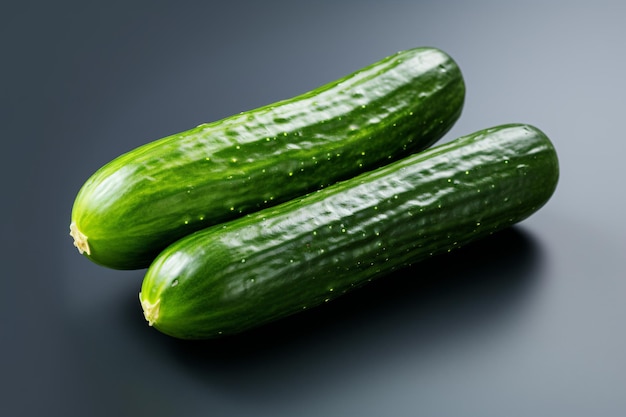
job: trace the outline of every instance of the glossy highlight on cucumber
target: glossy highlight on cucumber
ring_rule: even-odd
[[[448,252],[524,220],[543,206],[553,194],[559,178],[559,166],[556,151],[547,136],[537,128],[523,124],[510,124],[479,131],[282,204],[192,234],[174,243],[163,251],[147,271],[139,297],[148,323],[167,335],[184,339],[206,339],[235,334],[325,303],[374,279],[432,256]]]
[[[464,79],[456,63],[445,52],[432,48],[417,48],[396,53],[343,78],[296,97],[242,113],[146,144],[115,159],[95,172],[79,191],[72,210],[70,232],[80,253],[101,265],[117,269],[145,269],[162,249],[178,239],[198,230],[278,204],[386,164],[432,145],[449,130],[461,114],[465,95]]]

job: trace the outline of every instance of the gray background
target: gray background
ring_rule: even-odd
[[[160,0],[94,3],[62,0],[5,2],[0,17],[2,169],[0,401],[0,416],[432,416],[626,416],[626,311],[624,159],[626,152],[623,126],[626,107],[626,3],[602,1],[377,1],[169,2]],[[69,214],[77,190],[93,171],[117,155],[146,142],[206,122],[302,93],[400,50],[424,45],[440,47],[453,56],[463,70],[468,88],[465,112],[445,140],[500,123],[525,122],[538,126],[552,138],[560,155],[562,175],[556,194],[543,209],[516,227],[454,253],[400,272],[321,309],[230,340],[218,342],[179,342],[146,326],[137,298],[143,271],[115,271],[96,266],[78,255],[68,235]]]

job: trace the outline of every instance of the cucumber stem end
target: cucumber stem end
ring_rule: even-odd
[[[159,315],[160,305],[160,299],[153,303],[149,301],[142,298],[142,295],[140,291],[139,296],[145,319],[148,321],[148,326],[153,326],[157,320]]]
[[[79,230],[75,222],[70,223],[70,235],[74,240],[74,245],[78,250],[80,254],[85,254],[90,255],[91,253],[90,248],[88,242],[88,237]]]

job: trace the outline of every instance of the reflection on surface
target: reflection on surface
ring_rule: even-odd
[[[471,349],[486,344],[515,321],[516,313],[522,310],[538,281],[542,264],[540,251],[534,239],[520,227],[513,227],[452,253],[440,256],[380,279],[329,304],[240,335],[214,341],[181,341],[150,331],[137,331],[138,337],[145,335],[151,349],[158,350],[166,361],[214,387],[252,396],[261,401],[270,400],[271,395],[284,395],[284,389],[296,396],[305,385],[314,384],[318,390],[367,374],[375,374],[377,369],[389,369],[397,361],[435,361],[444,359],[441,352],[457,348]],[[133,316],[137,308],[133,299]],[[300,379],[307,374],[306,382]]]

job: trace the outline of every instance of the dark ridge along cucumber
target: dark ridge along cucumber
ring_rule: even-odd
[[[530,125],[504,125],[471,134],[302,197],[187,236],[164,250],[147,271],[139,297],[148,323],[164,333],[182,339],[202,339],[234,334],[324,303],[378,277],[436,254],[445,253],[525,219],[546,203],[555,190],[559,175],[557,155],[549,139],[540,131]]]
[[[280,203],[349,178],[430,146],[448,131],[461,114],[465,93],[464,81],[456,63],[442,51],[431,48],[418,48],[397,53],[346,77],[294,98],[242,113],[146,144],[110,162],[89,178],[77,195],[72,212],[70,230],[79,251],[96,263],[116,269],[137,269],[147,267],[157,254],[172,242],[197,230]]]

